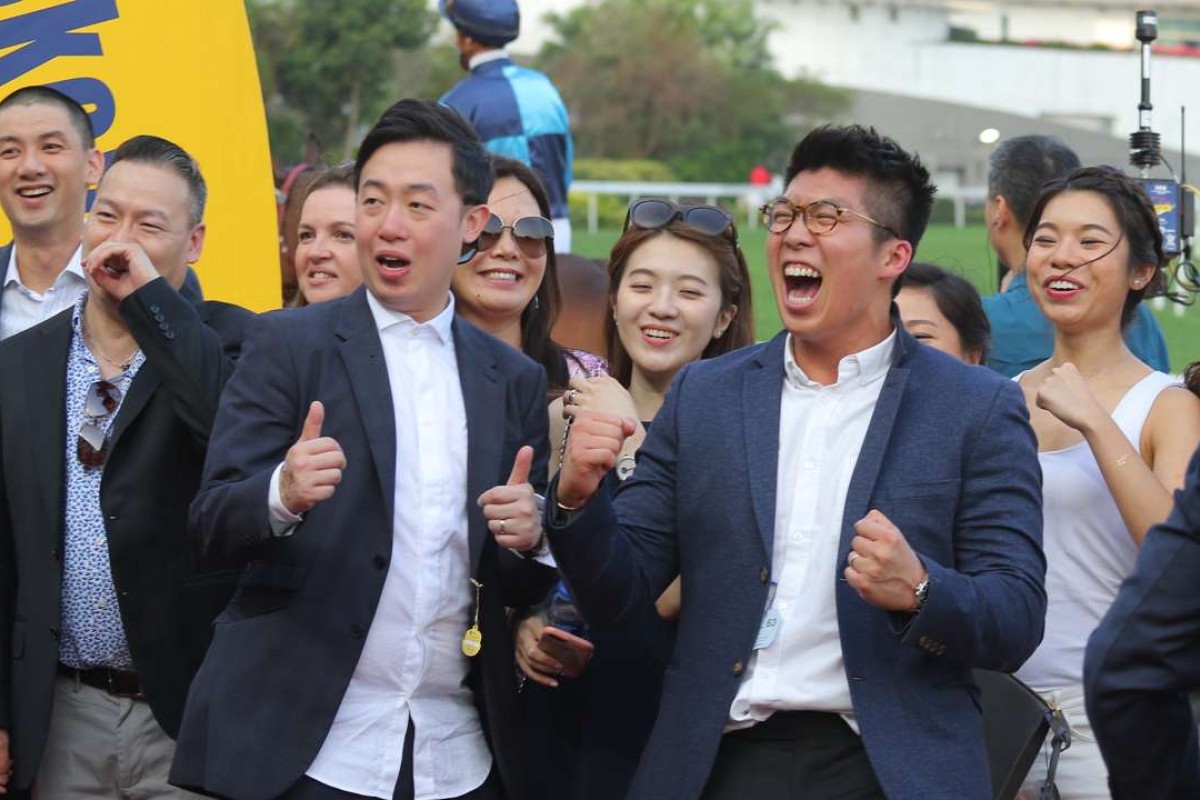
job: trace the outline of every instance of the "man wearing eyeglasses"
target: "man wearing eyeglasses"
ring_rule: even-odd
[[[634,474],[611,499],[600,480],[613,466],[632,421],[590,411],[577,415],[546,513],[552,548],[583,612],[592,624],[622,623],[654,600],[678,573],[683,585],[678,636],[656,723],[629,796],[641,798],[991,798],[974,667],[1014,671],[1041,641],[1045,602],[1038,461],[1025,407],[1016,384],[917,344],[900,325],[892,297],[930,217],[934,190],[919,160],[870,128],[819,128],[797,145],[787,172],[785,194],[763,208],[770,277],[785,330],[771,341],[683,368],[641,448]]]
[[[193,796],[166,783],[188,685],[209,642],[211,621],[231,596],[238,572],[231,564],[197,559],[187,537],[187,509],[196,491],[218,397],[233,367],[249,312],[221,302],[194,303],[178,293],[204,242],[205,183],[194,160],[175,143],[142,135],[119,146],[101,180],[83,239],[82,269],[88,277],[88,291],[66,311],[0,344],[0,371],[15,378],[0,382],[0,731],[0,787],[50,798],[117,796],[160,798]]]

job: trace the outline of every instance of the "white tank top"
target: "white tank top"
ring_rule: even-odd
[[[1043,476],[1044,550],[1047,563],[1046,587],[1048,603],[1044,637],[1039,647],[1016,675],[1036,691],[1044,692],[1082,685],[1084,653],[1088,639],[1116,597],[1119,586],[1135,565],[1138,549],[1101,474],[1099,466],[1085,441],[1063,449],[1038,453]],[[1161,390],[1180,383],[1176,377],[1154,371],[1129,389],[1111,415],[1125,436],[1139,451],[1143,424]]]

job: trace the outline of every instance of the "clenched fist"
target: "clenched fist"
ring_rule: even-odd
[[[867,603],[888,611],[914,611],[916,604],[915,588],[926,576],[926,569],[901,532],[886,516],[877,510],[872,510],[854,525],[856,535],[852,541],[844,574],[845,578]]]
[[[636,422],[628,418],[581,408],[576,415],[567,440],[557,487],[557,500],[562,507],[579,508],[586,504],[597,491],[603,478],[614,466],[625,440],[636,431]]]

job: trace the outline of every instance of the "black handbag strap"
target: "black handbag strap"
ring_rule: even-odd
[[[1038,800],[1058,800],[1059,794],[1055,785],[1055,777],[1060,754],[1071,746],[1071,733],[1070,728],[1064,715],[1060,709],[1052,708],[1049,712],[1050,731],[1052,736],[1050,760],[1048,764],[1046,778],[1040,790]]]

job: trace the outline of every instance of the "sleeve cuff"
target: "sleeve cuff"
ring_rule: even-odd
[[[281,473],[284,465],[280,463],[275,469],[271,477],[268,496],[268,516],[272,535],[276,537],[286,537],[291,535],[296,525],[303,521],[303,516],[294,514],[285,507],[282,501],[279,486]]]

